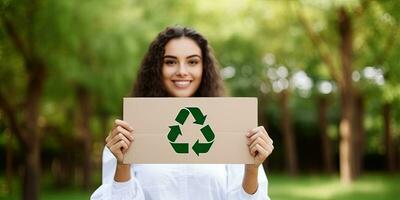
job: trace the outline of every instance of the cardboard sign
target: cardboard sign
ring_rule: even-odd
[[[257,127],[257,98],[123,98],[123,120],[128,122],[134,128],[134,140],[124,158],[124,163],[202,163],[251,164],[255,162],[249,152],[246,134],[248,130]]]

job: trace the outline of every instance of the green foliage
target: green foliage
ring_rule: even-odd
[[[262,113],[269,118],[271,127],[279,133],[279,113],[277,96],[272,87],[272,82],[267,75],[268,69],[284,66],[288,71],[288,80],[295,72],[304,71],[312,81],[313,85],[309,96],[302,96],[297,88],[290,86],[290,106],[295,124],[296,135],[318,137],[317,122],[316,100],[320,95],[329,98],[329,133],[332,138],[337,139],[338,135],[336,125],[340,116],[337,90],[333,90],[331,94],[324,95],[319,92],[317,86],[320,81],[333,81],[325,64],[312,44],[298,17],[299,10],[304,12],[312,27],[321,37],[325,43],[323,49],[329,51],[337,70],[340,62],[338,55],[340,41],[337,30],[337,8],[343,6],[351,12],[354,42],[353,68],[363,76],[363,71],[369,65],[383,71],[384,83],[380,85],[372,80],[362,77],[354,84],[355,90],[366,98],[367,106],[366,113],[367,153],[383,153],[381,142],[383,138],[381,107],[383,103],[391,103],[393,108],[393,130],[395,137],[400,138],[400,109],[400,89],[399,82],[400,66],[400,37],[398,33],[400,20],[399,1],[321,1],[317,0],[289,1],[265,1],[255,0],[231,1],[227,0],[213,1],[153,0],[149,1],[103,0],[39,0],[35,1],[21,0],[2,0],[0,4],[1,17],[8,16],[23,39],[32,38],[31,50],[44,61],[47,71],[44,94],[40,112],[40,121],[49,136],[44,138],[44,151],[52,151],[62,154],[62,141],[71,140],[77,135],[74,125],[77,107],[76,89],[83,86],[91,96],[93,116],[90,120],[91,128],[94,134],[94,152],[101,152],[104,137],[114,118],[121,118],[122,98],[130,95],[132,84],[135,80],[138,66],[152,39],[167,26],[178,24],[193,27],[208,38],[222,68],[231,67],[234,71],[234,75],[224,80],[232,96],[257,96],[268,102]],[[4,23],[0,23],[0,92],[5,95],[13,105],[19,104],[26,93],[27,76],[23,57],[6,33]],[[5,118],[0,114],[1,124],[6,124]],[[4,146],[4,137],[0,137],[0,145]],[[6,128],[1,126],[0,133],[4,133]],[[32,2],[37,2],[34,8]],[[31,10],[36,11],[31,16]]]

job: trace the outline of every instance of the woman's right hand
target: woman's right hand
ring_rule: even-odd
[[[105,140],[106,141],[106,145],[112,153],[116,158],[118,164],[122,164],[124,154],[127,152],[128,148],[133,140],[134,140],[133,132],[133,128],[126,122],[118,119],[116,119],[114,123],[114,125],[112,129],[109,133]]]

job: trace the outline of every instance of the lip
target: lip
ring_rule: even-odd
[[[172,80],[174,86],[179,89],[184,89],[188,88],[191,84],[192,80]]]

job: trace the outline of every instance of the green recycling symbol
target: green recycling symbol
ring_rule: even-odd
[[[184,124],[190,113],[191,113],[195,120],[193,123],[204,126],[200,130],[207,142],[203,143],[199,142],[199,138],[192,147],[192,149],[198,156],[202,153],[207,153],[212,145],[215,137],[214,133],[209,125],[204,125],[205,120],[208,115],[204,115],[198,107],[186,107],[181,109],[174,120],[180,124],[169,126],[170,129],[167,137],[175,152],[181,154],[185,154],[189,153],[189,143],[181,143],[175,142],[179,135],[183,135],[179,125],[184,125]]]

